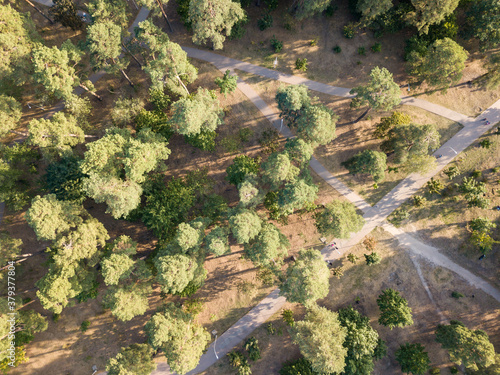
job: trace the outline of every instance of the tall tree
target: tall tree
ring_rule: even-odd
[[[496,46],[500,43],[500,0],[481,0],[479,1],[472,2],[468,15],[468,23],[472,30],[473,35],[480,41],[482,49],[492,48]]]
[[[138,4],[151,10],[155,16],[163,15],[164,19],[165,19],[169,26],[171,31],[173,32],[172,26],[171,26],[162,1],[160,0],[137,0]]]
[[[316,14],[324,11],[330,5],[331,1],[329,0],[295,0],[290,8],[290,10],[298,20],[302,20],[302,19],[311,17]]]
[[[46,157],[51,160],[55,155],[62,156],[68,156],[72,155],[72,147],[85,141],[85,136],[83,130],[78,126],[76,118],[70,115],[66,115],[62,112],[58,112],[49,120],[41,118],[30,121],[28,128],[29,135],[27,141],[29,144],[39,146]]]
[[[148,375],[155,370],[157,366],[153,361],[153,355],[154,353],[151,347],[147,344],[133,344],[127,347],[122,347],[118,353],[114,358],[111,358],[107,361],[106,368],[108,375],[126,375],[130,374],[139,375]]]
[[[109,288],[103,299],[103,304],[105,308],[110,308],[113,315],[118,319],[122,321],[128,321],[137,316],[144,314],[149,309],[149,304],[147,296],[151,293],[152,289],[150,285],[143,283],[138,285],[130,284],[123,287],[117,287],[113,286]]]
[[[235,185],[238,185],[242,183],[247,175],[252,174],[256,175],[259,171],[260,166],[256,159],[250,157],[245,155],[239,155],[234,158],[232,164],[227,167],[226,171],[227,175],[226,179],[231,183]]]
[[[224,255],[230,252],[228,237],[228,232],[227,228],[215,226],[205,238],[206,247],[208,252],[212,253],[215,257]]]
[[[245,13],[239,3],[228,0],[211,1],[207,0],[191,0],[189,4],[189,18],[193,31],[193,42],[199,45],[204,44],[211,40],[214,49],[222,49],[226,37],[229,36],[234,25],[245,17]]]
[[[407,326],[413,324],[412,313],[411,315],[412,310],[408,305],[407,300],[400,296],[399,292],[392,289],[387,289],[377,298],[377,303],[381,312],[379,319],[379,323],[390,328]]]
[[[173,128],[180,134],[190,136],[199,134],[204,129],[214,132],[222,122],[223,112],[219,105],[218,99],[207,89],[199,88],[195,95],[192,95],[188,98],[182,98],[172,104],[172,112],[171,123]]]
[[[7,231],[0,231],[0,247],[2,250],[0,253],[0,268],[5,266],[8,261],[15,261],[16,257],[20,254],[22,250],[21,245],[22,247],[22,240],[17,238],[12,238]],[[5,273],[0,273],[0,282],[7,276]]]
[[[459,4],[459,0],[412,0],[411,2],[415,9],[415,11],[409,13],[408,18],[410,23],[417,27],[418,31],[422,34],[427,34],[429,27],[434,24],[437,24],[444,20],[448,15],[452,14]]]
[[[408,59],[408,73],[431,86],[445,88],[457,83],[461,79],[462,75],[468,55],[467,51],[456,42],[448,38],[437,40],[428,47],[426,52],[422,55],[415,51],[410,52]]]
[[[368,25],[378,16],[388,11],[393,5],[392,0],[358,0],[356,7],[357,11],[362,14],[362,21],[361,19],[362,24]]]
[[[399,347],[395,354],[396,359],[400,365],[402,372],[406,373],[410,373],[416,375],[422,375],[426,374],[430,367],[430,360],[427,352],[424,351],[425,347],[418,343],[411,344],[407,343]]]
[[[249,242],[256,237],[259,233],[262,227],[262,221],[255,211],[246,209],[240,209],[233,212],[229,219],[231,231],[237,242],[241,244],[245,244]]]
[[[345,358],[348,350],[342,346],[346,336],[347,330],[339,324],[338,314],[323,307],[313,305],[306,315],[304,320],[295,322],[294,326],[289,328],[294,343],[298,344],[302,355],[311,363],[313,370],[319,373],[341,373],[345,366]]]
[[[462,323],[458,321],[452,320],[449,325],[438,325],[436,332],[436,340],[441,344],[443,348],[448,350],[451,360],[458,364],[462,364],[467,368],[476,371],[481,367],[485,368],[495,363],[495,352],[493,344],[489,340],[488,334],[481,330],[470,330]]]
[[[22,115],[22,108],[20,104],[12,97],[6,95],[0,94],[0,137],[4,136],[10,132],[14,132],[13,130],[17,127]]]
[[[281,264],[284,258],[288,254],[289,242],[288,240],[274,224],[270,223],[264,223],[262,226],[260,231],[256,237],[247,244],[245,246],[245,256],[253,262],[257,266],[266,267],[270,267]]]
[[[386,163],[387,157],[384,153],[378,151],[370,150],[364,150],[346,161],[341,163],[347,170],[348,168],[350,174],[368,173],[372,176],[375,182],[379,182],[384,180],[385,176],[385,170],[387,167]]]
[[[263,175],[263,179],[265,183],[269,183],[272,189],[276,189],[284,182],[293,180],[300,172],[299,168],[295,167],[292,163],[287,152],[275,152],[271,154],[268,158],[262,165]]]
[[[117,72],[121,72],[124,77],[132,87],[133,83],[125,72],[129,62],[125,58],[120,58],[122,46],[121,38],[122,28],[109,20],[104,20],[90,25],[87,29],[87,47],[90,52],[92,65],[98,69],[104,69],[109,73],[114,74]]]
[[[155,265],[158,273],[156,278],[165,293],[173,294],[182,292],[194,278],[196,269],[197,268],[195,259],[189,256],[181,254],[177,254],[175,255],[167,255],[156,258]]]
[[[311,105],[304,107],[303,111],[296,121],[296,125],[298,136],[313,145],[325,145],[332,141],[336,136],[335,131],[336,127],[336,123],[339,118],[335,113],[322,104],[317,104],[315,105]]]
[[[138,41],[145,47],[141,48],[145,56],[146,64],[143,69],[150,77],[152,84],[152,88],[162,90],[166,88],[179,95],[190,95],[185,85],[192,82],[197,78],[197,69],[189,63],[187,55],[177,43],[172,42],[162,30],[153,24],[152,20],[147,20],[139,23],[139,27],[136,31]]]
[[[243,182],[238,185],[238,189],[240,201],[240,204],[244,207],[254,207],[261,203],[264,197],[262,191],[258,188],[259,182],[257,178],[254,174],[247,174]]]
[[[180,308],[170,304],[161,312],[156,313],[148,322],[145,327],[149,342],[155,350],[161,348],[164,353],[170,367],[174,371],[180,374],[184,374],[196,367],[202,354],[210,339],[209,333],[199,325],[193,322],[193,317]]]
[[[49,10],[49,12],[53,17],[56,22],[60,22],[64,26],[69,27],[73,30],[79,29],[83,27],[83,23],[82,19],[78,16],[75,5],[73,0],[53,0],[53,6]]]
[[[290,123],[294,123],[301,114],[304,108],[308,107],[311,102],[308,92],[307,86],[303,85],[291,85],[287,86],[279,86],[275,99],[281,112],[279,115]]]
[[[94,22],[100,22],[109,21],[120,26],[124,30],[128,25],[128,21],[130,14],[126,0],[90,0],[87,5],[90,14]]]
[[[160,135],[152,132],[148,129],[141,129],[134,139],[129,129],[122,129],[112,128],[107,130],[106,135],[97,141],[88,144],[81,167],[81,171],[89,176],[83,180],[84,189],[88,195],[98,202],[106,202],[108,206],[107,212],[111,213],[116,218],[126,215],[139,205],[142,192],[140,184],[144,182],[147,174],[160,166],[163,160],[167,159],[170,153],[164,138]]]
[[[405,113],[399,112],[394,112],[388,117],[382,117],[377,125],[374,134],[377,138],[381,138],[382,139],[386,137],[389,131],[393,128],[398,125],[409,125],[411,122],[411,117]]]
[[[333,201],[328,204],[327,204],[324,210],[316,214],[315,218],[316,222],[316,226],[319,232],[324,235],[330,235],[336,238],[349,238],[351,232],[357,232],[364,226],[364,218],[356,212],[356,207],[350,202]]]
[[[399,86],[394,82],[393,75],[385,68],[376,67],[371,70],[369,83],[353,88],[349,93],[353,95],[356,94],[351,103],[351,107],[355,108],[366,105],[373,109],[388,111],[401,103],[401,92]]]
[[[284,214],[291,214],[296,210],[298,210],[313,204],[317,197],[318,187],[310,181],[308,181],[304,178],[298,178],[286,184],[283,188],[279,190],[277,197],[277,203],[281,212]]]
[[[309,307],[319,299],[325,298],[328,294],[329,288],[329,280],[330,272],[321,254],[318,250],[311,249],[307,250],[300,250],[299,257],[293,264],[288,267],[285,280],[280,286],[280,294],[286,297],[288,302],[297,302]]]
[[[285,149],[287,152],[290,159],[297,163],[301,168],[308,164],[314,152],[314,148],[311,144],[307,142],[302,139],[294,137],[296,138],[290,138],[286,141],[285,145]]]

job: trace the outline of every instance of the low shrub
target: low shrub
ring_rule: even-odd
[[[345,25],[343,29],[343,36],[348,39],[350,39],[354,38],[355,34],[355,30],[353,25],[351,24],[347,24],[349,25]]]
[[[283,42],[279,40],[273,35],[273,37],[270,41],[272,47],[275,53],[280,53],[283,47]]]
[[[375,264],[377,264],[381,262],[381,257],[378,253],[374,252],[373,252],[369,254],[364,254],[365,260],[367,265],[369,266]]]
[[[315,38],[310,41],[310,46],[314,47],[315,45],[316,47],[319,41],[319,37]]]
[[[185,301],[182,305],[185,311],[186,312],[194,316],[196,316],[203,311],[203,301],[199,298],[193,298]]]
[[[296,62],[295,63],[295,68],[300,71],[304,71],[303,72],[307,71],[308,65],[307,58],[297,58]]]
[[[364,56],[366,55],[366,51],[364,46],[360,47],[358,49],[358,54]]]
[[[258,22],[258,26],[261,31],[263,31],[273,26],[273,17],[268,13],[261,18],[256,22]]]
[[[376,43],[372,46],[371,47],[372,52],[377,53],[381,52],[382,48],[381,43],[378,42]]]
[[[452,297],[458,299],[464,297],[464,295],[463,294],[459,292],[453,291],[451,294]]]
[[[283,309],[281,315],[285,323],[289,326],[294,326],[295,321],[293,315],[293,311],[289,309]]]
[[[255,337],[251,337],[246,341],[244,346],[246,351],[248,352],[249,358],[250,360],[255,361],[261,358],[261,355],[260,350],[258,345],[258,341]]]
[[[332,48],[333,52],[336,53],[341,53],[342,50],[340,46],[336,45],[336,46]]]
[[[86,320],[82,322],[80,328],[81,331],[84,332],[90,327],[91,323],[89,320]]]

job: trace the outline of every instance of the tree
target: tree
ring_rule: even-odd
[[[40,84],[51,94],[60,99],[68,101],[72,100],[74,87],[78,86],[95,96],[100,100],[103,99],[94,92],[93,84],[89,80],[81,82],[76,73],[74,66],[81,60],[82,52],[76,50],[70,40],[61,45],[61,50],[55,46],[51,48],[42,45],[38,45],[33,51],[32,57],[33,65],[33,79]]]
[[[6,95],[0,94],[0,138],[11,132],[17,127],[22,115],[22,108],[20,104],[12,97]]]
[[[328,294],[329,288],[329,279],[330,273],[328,267],[321,254],[318,250],[311,249],[309,250],[300,250],[299,257],[292,265],[288,267],[285,280],[280,286],[280,294],[286,297],[288,302],[297,302],[309,307],[319,299],[325,298]]]
[[[155,314],[148,322],[145,327],[149,342],[155,350],[161,348],[164,353],[170,367],[174,371],[180,374],[184,374],[196,367],[202,354],[210,339],[209,333],[199,325],[194,323],[192,316],[170,303],[163,311]]]
[[[91,55],[91,63],[95,69],[104,69],[108,73],[115,74],[119,71],[132,87],[133,83],[125,72],[129,62],[125,59],[120,57],[122,48],[121,35],[122,31],[121,27],[109,20],[105,20],[88,25],[87,32],[87,47]]]
[[[374,67],[370,73],[370,82],[364,85],[353,88],[350,92],[351,95],[356,95],[352,100],[351,107],[356,108],[367,105],[372,109],[388,111],[401,103],[401,92],[399,86],[394,82],[392,74],[385,68]]]
[[[311,105],[304,107],[301,114],[296,121],[296,125],[298,136],[313,145],[326,145],[336,138],[335,130],[336,128],[336,123],[339,117],[324,105],[318,104],[316,105]]]
[[[128,278],[133,270],[134,266],[134,262],[128,255],[124,254],[111,254],[110,256],[102,261],[102,272],[104,279],[105,285],[116,285],[122,280]]]
[[[477,330],[473,331],[469,329],[459,321],[452,320],[449,325],[438,325],[436,332],[436,341],[440,343],[444,349],[448,350],[451,360],[459,365],[462,364],[468,369],[477,371],[479,367],[487,367],[495,363],[495,352],[493,344],[489,340],[488,334],[481,330]]]
[[[238,76],[234,75],[231,75],[231,71],[230,70],[226,70],[222,78],[218,77],[215,80],[215,84],[220,87],[220,92],[226,97],[228,93],[232,93],[237,88],[237,84]]]
[[[256,175],[259,171],[260,166],[256,159],[245,155],[239,155],[234,158],[232,163],[226,170],[227,175],[226,179],[231,183],[235,185],[240,185],[248,174],[254,174]]]
[[[258,182],[257,177],[253,174],[247,174],[243,182],[238,185],[238,189],[240,201],[240,204],[245,207],[254,207],[260,203],[261,203],[263,199],[263,195],[261,191],[258,187]]]
[[[298,20],[303,20],[301,19],[312,17],[314,14],[323,12],[330,5],[330,1],[326,0],[295,0],[290,8],[290,10]]]
[[[230,251],[228,240],[228,232],[227,228],[215,226],[205,238],[206,248],[211,253],[216,257],[224,255],[229,253]]]
[[[148,296],[152,290],[151,286],[145,283],[136,285],[130,284],[124,287],[117,287],[113,286],[108,289],[103,299],[103,304],[105,308],[110,308],[113,315],[118,319],[122,321],[128,321],[137,316],[144,314],[149,307]]]
[[[262,221],[256,213],[255,211],[247,209],[240,209],[233,212],[229,219],[230,228],[233,235],[236,239],[239,244],[244,244],[249,242],[256,237],[259,233],[262,227]]]
[[[160,135],[152,132],[148,129],[141,129],[134,138],[128,129],[109,128],[106,132],[105,136],[94,142],[88,144],[81,167],[81,172],[88,175],[83,181],[83,187],[89,196],[99,203],[106,202],[108,206],[107,212],[111,213],[116,219],[127,214],[139,205],[142,192],[140,184],[144,182],[147,174],[160,166],[163,160],[167,159],[170,153],[164,138]]]
[[[288,240],[274,224],[270,223],[264,223],[261,228],[257,236],[246,244],[244,248],[246,257],[252,261],[256,266],[265,267],[269,267],[282,263],[284,257],[286,257],[288,253],[288,249],[290,245]]]
[[[164,292],[173,294],[182,292],[193,279],[195,275],[196,268],[196,261],[192,258],[188,256],[180,254],[168,255],[156,258],[155,262],[155,266],[158,272],[157,276],[157,280],[161,285]]]
[[[164,8],[163,4],[161,0],[137,0],[137,2],[140,6],[148,8],[148,9],[152,10],[153,15],[158,16],[161,14],[164,18],[168,24],[172,32],[173,32],[173,30],[171,26],[165,11]]]
[[[477,371],[471,370],[472,369],[467,369],[467,373],[473,375],[496,375],[500,374],[500,355],[498,352],[495,357],[495,363],[485,367],[479,365]]]
[[[28,126],[28,136],[27,140],[28,144],[35,145],[41,148],[42,152],[46,158],[50,160],[56,156],[72,156],[72,147],[85,141],[85,136],[83,131],[77,124],[77,120],[74,116],[66,115],[62,112],[57,112],[49,121],[43,118],[31,120]]]
[[[122,347],[121,349],[115,357],[108,360],[106,366],[106,370],[109,375],[126,375],[130,374],[139,375],[148,375],[156,369],[157,367],[152,358],[154,353],[151,347],[147,344],[133,344],[127,347]]]
[[[368,254],[364,254],[365,260],[367,265],[369,266],[375,264],[377,264],[381,262],[381,257],[378,253],[374,252]]]
[[[349,238],[351,232],[357,232],[364,226],[364,218],[356,212],[356,207],[351,202],[343,202],[334,200],[326,206],[324,210],[315,215],[316,225],[319,232],[324,235],[330,235],[336,238]]]
[[[290,181],[296,178],[300,171],[299,168],[295,167],[292,163],[287,152],[273,152],[268,158],[262,165],[263,175],[263,182],[271,184],[271,189],[275,189],[279,187],[282,183],[286,181]]]
[[[392,289],[387,289],[382,292],[382,294],[378,296],[377,303],[381,312],[378,322],[382,325],[389,327],[391,329],[395,327],[402,327],[414,324],[413,323],[411,309],[408,305],[407,301],[396,291]]]
[[[152,20],[147,20],[139,23],[139,27],[136,32],[138,41],[145,56],[146,64],[143,69],[150,77],[153,89],[158,89],[162,91],[165,87],[177,95],[190,95],[185,85],[195,81],[197,77],[197,69],[189,63],[187,55],[177,43],[172,42],[162,30],[153,24]]]
[[[347,333],[346,328],[342,327],[339,322],[337,313],[330,311],[326,308],[313,305],[306,315],[303,321],[297,321],[294,326],[289,328],[290,333],[294,343],[298,344],[301,352],[305,359],[311,362],[313,370],[319,373],[323,373],[342,372],[345,366],[345,358],[348,350],[342,346]]]
[[[347,307],[339,310],[338,317],[341,326],[346,328],[347,332],[343,345],[347,350],[347,354],[345,359],[346,365],[341,374],[350,375],[369,375],[373,373],[374,367],[373,361],[382,358],[385,354],[383,348],[384,342],[380,340],[377,332],[370,326],[370,322],[368,317],[362,315],[351,307]]]
[[[198,134],[204,129],[214,132],[222,123],[223,111],[220,109],[218,100],[208,89],[198,88],[197,93],[187,98],[182,98],[172,104],[172,114],[171,121],[173,129],[178,133],[183,135],[190,136]]]
[[[212,2],[207,0],[191,0],[189,6],[189,21],[193,30],[193,42],[199,45],[204,44],[211,40],[214,49],[222,49],[226,36],[229,36],[234,25],[245,18],[245,12],[242,10],[241,5],[230,0],[220,0],[216,2]]]
[[[488,71],[483,75],[477,78],[478,83],[484,88],[492,90],[497,89],[500,85],[500,53],[497,52],[490,55],[488,59],[485,62],[484,66]]]
[[[12,238],[7,231],[0,231],[0,267],[4,267],[8,261],[14,261],[17,256],[21,253],[22,240],[17,238]],[[7,275],[4,273],[0,273],[0,281],[3,281],[3,278]]]
[[[454,41],[448,38],[437,40],[428,47],[426,53],[422,55],[415,51],[411,52],[408,58],[408,73],[431,86],[438,87],[448,87],[458,82],[462,76],[462,72],[464,69],[468,54],[466,50]]]
[[[407,125],[397,125],[389,131],[387,138],[380,146],[383,151],[387,153],[394,152],[394,159],[396,163],[405,164],[413,156],[428,156],[429,152],[438,148],[439,146],[440,135],[435,126],[430,124],[424,125],[411,124]]]
[[[287,86],[279,86],[275,99],[281,112],[279,115],[290,123],[294,123],[301,113],[303,109],[310,105],[311,101],[308,92],[307,86],[303,85],[291,85]]]
[[[20,85],[28,79],[31,73],[31,66],[30,55],[35,43],[40,39],[36,31],[36,27],[28,13],[22,15],[9,5],[0,5],[0,35],[2,35],[0,42],[0,75],[2,81],[6,80],[15,85]],[[6,126],[2,122],[2,129]]]
[[[473,35],[479,40],[483,49],[493,48],[500,43],[500,2],[497,0],[480,0],[482,1],[473,2],[468,13],[468,23],[472,30]]]
[[[471,220],[468,224],[469,228],[474,231],[478,231],[488,233],[493,229],[497,227],[497,225],[490,220],[490,219],[482,217],[478,217]]]
[[[317,197],[318,186],[309,181],[304,178],[298,178],[286,184],[283,189],[280,189],[277,196],[277,202],[280,212],[285,215],[292,214],[295,210],[303,208],[313,204]]]
[[[486,193],[486,186],[484,182],[477,181],[474,177],[464,177],[461,185],[455,183],[455,185],[460,193],[464,194],[464,197],[467,202],[469,207],[475,207],[486,208],[490,205],[490,201],[482,196]]]
[[[396,359],[400,365],[402,372],[409,373],[417,375],[421,375],[426,374],[430,367],[430,360],[427,352],[423,351],[426,349],[421,344],[417,343],[411,344],[407,343],[399,347],[395,354]]]
[[[430,25],[438,24],[451,14],[452,14],[459,4],[459,0],[412,0],[412,5],[416,9],[408,14],[408,19],[410,23],[417,27],[418,31],[422,34],[427,34],[429,30]]]
[[[80,159],[74,156],[68,156],[70,157],[65,157],[48,165],[46,169],[46,175],[44,176],[45,186],[50,194],[55,194],[58,200],[63,200],[74,201],[81,204],[85,199],[85,194],[82,187],[82,181],[85,176],[79,169],[79,165]]]
[[[381,0],[383,1],[375,0],[358,0],[356,7],[356,9],[362,16],[362,24],[368,25],[378,16],[383,14],[387,12],[393,5],[392,0]]]
[[[125,0],[90,0],[87,5],[90,14],[94,23],[106,21],[110,21],[124,29],[128,26],[128,21],[130,14],[127,4]]]
[[[444,184],[439,180],[435,180],[434,178],[431,178],[427,183],[426,185],[428,189],[430,194],[441,194],[441,192],[444,188]]]
[[[285,146],[285,151],[287,152],[290,159],[298,164],[301,169],[308,164],[313,155],[314,151],[314,147],[309,143],[299,138],[296,137],[287,139]]]
[[[53,17],[56,22],[60,22],[64,27],[69,27],[73,30],[79,29],[83,27],[83,23],[82,19],[78,15],[73,0],[53,0],[54,5],[49,9],[49,12]]]
[[[385,138],[390,130],[399,125],[409,125],[411,122],[411,117],[405,113],[399,112],[393,112],[390,117],[382,117],[376,127],[374,134],[376,137],[381,139]]]
[[[350,174],[369,173],[373,178],[375,182],[379,182],[384,180],[385,176],[385,170],[387,167],[386,162],[387,156],[383,153],[378,151],[368,150],[364,150],[341,164],[347,169],[348,169]]]
[[[135,120],[135,119],[144,108],[144,102],[139,98],[132,98],[128,99],[123,97],[117,99],[114,103],[114,107],[111,111],[111,116],[114,124],[119,127],[123,127],[129,124]],[[154,131],[156,129],[151,129]]]

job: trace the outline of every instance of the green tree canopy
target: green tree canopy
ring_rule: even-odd
[[[149,342],[155,350],[161,348],[164,353],[170,367],[174,371],[180,374],[184,374],[196,367],[202,354],[210,339],[209,333],[199,325],[194,323],[191,315],[185,312],[180,308],[170,304],[161,312],[156,313],[149,321],[145,327]]]
[[[279,110],[281,111],[280,116],[292,123],[298,118],[304,108],[310,105],[311,101],[309,95],[307,86],[303,85],[291,85],[287,86],[279,86],[275,99],[278,105]]]
[[[280,286],[280,294],[286,297],[289,302],[297,302],[307,306],[314,304],[319,299],[325,298],[328,294],[329,288],[329,281],[330,271],[319,250],[310,249],[299,251],[299,258],[293,264],[288,267],[286,275],[286,279]]]
[[[230,228],[233,235],[239,244],[244,244],[248,243],[258,235],[262,227],[262,221],[255,211],[247,209],[238,209],[233,212],[229,219]]]
[[[180,134],[190,136],[198,134],[204,129],[212,131],[216,130],[218,126],[222,124],[223,111],[220,108],[218,99],[207,89],[199,88],[195,95],[192,95],[188,98],[182,98],[172,104],[172,114],[171,123],[174,130]]]
[[[208,252],[212,253],[215,257],[224,255],[230,252],[228,237],[228,232],[227,228],[216,226],[208,234],[205,238],[206,247]]]
[[[313,145],[326,145],[336,138],[335,129],[336,131],[336,122],[340,118],[325,106],[321,104],[317,104],[315,105],[311,105],[304,107],[301,114],[296,121],[296,125],[298,136]]]
[[[381,138],[382,139],[386,137],[391,129],[398,125],[409,125],[411,122],[411,117],[405,113],[399,112],[394,112],[388,117],[382,117],[376,127],[374,134],[377,138]]]
[[[489,340],[488,334],[481,330],[470,330],[462,323],[458,321],[452,320],[449,325],[438,325],[436,332],[436,340],[441,344],[444,349],[448,350],[451,360],[458,364],[463,364],[466,368],[477,371],[480,366],[484,368],[489,366],[495,363],[495,352],[493,344]]]
[[[229,36],[234,25],[245,18],[245,13],[242,9],[239,3],[228,0],[219,0],[215,2],[207,0],[191,0],[189,3],[189,14],[188,18],[193,30],[193,42],[199,45],[204,44],[211,40],[214,49],[222,49],[226,36]]]
[[[90,14],[92,18],[95,23],[106,21],[110,21],[118,25],[124,30],[128,25],[128,21],[130,14],[126,0],[89,0],[87,6]]]
[[[188,95],[189,93],[184,85],[195,81],[197,77],[197,69],[189,63],[187,55],[177,43],[172,42],[162,30],[153,24],[152,20],[147,20],[139,23],[137,34],[138,41],[143,43],[147,48],[142,48],[146,61],[146,65],[142,68],[150,77],[153,89],[158,89],[162,90],[165,88],[179,95]]]
[[[110,308],[113,315],[118,319],[122,321],[128,321],[137,316],[144,314],[149,307],[149,304],[147,296],[151,293],[152,289],[150,285],[145,283],[137,284],[138,285],[129,284],[124,287],[117,287],[113,286],[109,287],[103,299],[103,304],[105,308]]]
[[[407,343],[399,347],[395,354],[396,359],[400,365],[402,372],[406,373],[410,373],[416,375],[422,375],[426,374],[430,367],[430,360],[427,352],[424,351],[425,347],[418,343],[411,344]]]
[[[252,261],[255,265],[263,267],[271,267],[274,265],[282,263],[283,259],[288,254],[289,242],[288,240],[274,224],[270,223],[264,223],[261,228],[257,236],[249,241],[249,243],[245,245],[245,256]]]
[[[11,237],[7,231],[0,231],[0,268],[6,265],[8,261],[14,260],[21,252],[22,240],[20,239]],[[1,272],[0,277],[0,281],[2,281],[6,274]]]
[[[302,19],[311,17],[316,14],[324,11],[330,5],[331,1],[327,0],[294,0],[294,1],[290,9],[293,14],[298,20],[302,20]]]
[[[85,136],[83,131],[78,125],[77,119],[71,115],[67,115],[62,112],[57,112],[49,121],[43,118],[31,120],[28,126],[29,135],[27,141],[29,144],[39,146],[47,159],[51,159],[55,156],[68,156],[72,155],[72,147],[85,141]]]
[[[73,0],[53,0],[53,6],[49,10],[49,12],[53,17],[56,22],[60,22],[63,26],[70,27],[73,31],[82,28],[83,24],[82,19],[78,16],[75,5]]]
[[[351,107],[355,108],[366,105],[376,110],[381,110],[388,111],[401,103],[401,92],[399,86],[394,82],[392,74],[385,68],[376,67],[371,70],[369,83],[353,88],[349,94],[356,95],[352,100]]]
[[[316,222],[316,226],[319,232],[324,235],[330,235],[336,238],[349,238],[351,232],[357,232],[364,226],[364,218],[356,212],[356,207],[351,202],[343,202],[334,200],[326,206],[324,210],[316,214],[315,218]]]
[[[123,347],[114,358],[111,358],[107,361],[106,368],[108,375],[128,375],[132,374],[137,375],[150,375],[157,367],[153,360],[153,355],[154,353],[151,347],[147,344],[133,344],[127,347]]]
[[[0,137],[2,137],[13,130],[17,127],[22,115],[22,109],[21,104],[16,101],[15,98],[6,95],[0,94]]]
[[[287,152],[275,152],[270,155],[266,161],[262,164],[263,176],[263,181],[271,185],[271,189],[275,189],[279,187],[283,182],[288,181],[294,180],[298,175],[300,171],[299,168],[295,167],[292,163]]]
[[[82,188],[82,179],[86,176],[79,170],[79,165],[80,159],[74,156],[70,156],[68,157],[64,157],[48,165],[46,169],[46,174],[44,177],[46,187],[51,194],[55,194],[58,200],[63,200],[74,201],[81,204],[85,198],[85,194]]]
[[[448,38],[437,40],[429,46],[424,54],[420,54],[414,50],[409,54],[408,61],[408,73],[421,81],[425,82],[431,86],[438,87],[448,87],[456,83],[461,79],[462,75],[468,55],[467,51],[456,42]]]
[[[377,298],[377,303],[381,312],[379,319],[379,323],[390,328],[407,326],[413,324],[412,311],[408,305],[407,300],[400,296],[399,292],[392,289],[387,289]]]
[[[431,25],[438,24],[451,14],[452,14],[459,4],[459,0],[412,0],[411,2],[415,9],[415,10],[408,14],[408,19],[410,23],[417,27],[417,28],[420,33],[427,34]]]
[[[500,43],[500,0],[481,0],[479,1],[472,2],[468,15],[468,22],[472,30],[473,35],[480,41],[483,49],[495,47]]]
[[[317,197],[318,187],[314,184],[304,178],[299,178],[286,184],[283,189],[280,189],[278,193],[277,201],[280,211],[285,214],[292,214],[296,210],[304,208],[309,204],[313,204]]]
[[[292,339],[299,347],[304,358],[311,362],[313,370],[319,373],[341,373],[345,367],[345,358],[347,354],[347,350],[343,345],[347,332],[346,328],[342,327],[339,322],[337,313],[330,311],[326,308],[313,305],[306,315],[304,320],[295,322],[294,326],[289,328]]]
[[[246,175],[243,182],[238,185],[238,189],[240,201],[240,204],[244,207],[254,207],[263,201],[263,196],[262,191],[258,188],[259,182],[255,175],[250,173]]]
[[[155,266],[158,272],[156,277],[164,292],[173,294],[182,292],[194,278],[197,267],[195,259],[185,255],[178,254],[174,255],[167,255],[156,258],[155,262]]]
[[[379,182],[384,180],[385,176],[385,171],[387,167],[386,163],[387,157],[384,153],[378,151],[368,150],[364,150],[341,164],[347,169],[348,169],[350,174],[368,173],[372,176],[375,182]]]
[[[252,174],[256,175],[259,171],[260,166],[256,159],[245,155],[239,155],[234,158],[232,163],[226,170],[227,175],[226,179],[231,183],[235,185],[240,185],[248,174]]]
[[[314,147],[309,143],[300,138],[294,137],[295,138],[290,138],[286,141],[285,145],[285,149],[287,152],[290,159],[298,164],[301,168],[308,164],[313,155],[314,151]]]
[[[393,5],[392,0],[358,0],[356,7],[356,9],[362,16],[362,24],[370,24],[377,16],[381,15],[389,10]]]
[[[238,76],[234,75],[231,75],[231,71],[230,70],[226,70],[222,78],[218,77],[215,80],[215,84],[220,87],[220,92],[226,96],[227,96],[227,93],[232,93],[237,88],[237,84]]]
[[[128,255],[124,254],[111,254],[110,256],[102,261],[102,272],[104,279],[105,285],[116,285],[122,280],[129,277],[134,267],[134,262]]]

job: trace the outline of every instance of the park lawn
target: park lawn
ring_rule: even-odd
[[[463,267],[468,269],[475,274],[484,278],[497,287],[500,287],[499,271],[497,266],[500,259],[500,244],[495,244],[492,250],[482,262],[478,259],[481,253],[468,242],[470,235],[467,229],[467,223],[472,219],[485,216],[497,224],[497,228],[492,230],[491,236],[496,240],[500,240],[500,230],[499,226],[500,214],[494,207],[500,205],[500,173],[492,170],[500,165],[500,135],[492,135],[496,129],[492,129],[487,136],[481,138],[459,155],[451,165],[456,165],[462,173],[451,181],[442,172],[434,178],[441,180],[446,187],[443,195],[429,195],[425,187],[419,190],[416,194],[426,196],[427,202],[421,207],[414,207],[411,201],[405,203],[402,207],[409,212],[409,218],[402,223],[402,228],[422,240],[438,248]],[[451,189],[455,183],[461,183],[463,178],[470,175],[475,170],[482,171],[482,179],[486,184],[486,196],[491,202],[490,209],[470,208],[462,197],[457,193],[455,189],[448,193],[447,188]],[[478,143],[487,137],[492,143],[490,149],[480,147]]]
[[[369,317],[373,328],[378,331],[381,338],[387,342],[388,356],[375,363],[375,374],[401,374],[400,369],[394,355],[399,345],[409,342],[418,342],[424,345],[430,357],[432,365],[442,369],[451,365],[446,353],[435,340],[434,331],[440,320],[438,307],[447,319],[460,319],[470,328],[486,330],[496,345],[496,337],[500,328],[498,321],[500,313],[498,303],[483,293],[469,286],[457,276],[418,259],[426,281],[430,286],[434,299],[438,301],[437,308],[429,299],[409,255],[391,235],[379,228],[370,233],[378,242],[376,250],[382,257],[382,261],[379,265],[366,266],[363,255],[368,252],[361,243],[354,246],[351,252],[361,258],[354,265],[344,258],[335,262],[334,267],[342,265],[345,274],[339,279],[332,277],[330,281],[330,294],[324,299],[317,303],[334,311],[347,306],[352,306],[361,313]],[[301,355],[297,345],[293,344],[280,314],[277,313],[253,333],[258,340],[262,358],[254,362],[249,361],[255,374],[277,373],[285,361],[297,358]],[[377,296],[388,287],[398,290],[412,308],[414,324],[409,327],[389,329],[378,324],[379,311],[376,302]],[[202,374],[208,375],[227,375],[235,373],[226,356]],[[287,303],[283,308],[294,310],[295,320],[301,320],[306,312],[302,305]],[[468,296],[458,301],[450,296],[454,287]],[[447,274],[446,283],[437,281],[433,275],[440,275]],[[243,345],[238,345],[235,349],[244,352]],[[482,316],[483,305],[486,321]],[[275,329],[275,333],[271,334],[271,327]],[[473,293],[475,298],[470,298]]]

